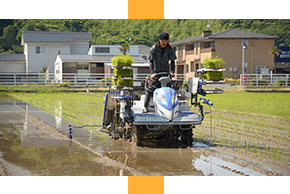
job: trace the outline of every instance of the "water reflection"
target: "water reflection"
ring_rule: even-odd
[[[29,114],[24,112],[17,107],[27,111],[41,115],[42,113],[44,113],[25,103],[14,100],[13,99],[0,97],[0,138],[1,158],[10,164],[18,166],[29,171],[34,175],[52,175],[57,176],[62,175],[85,176],[122,175],[126,176],[131,174],[127,171],[122,169],[116,168],[97,162],[98,156],[74,144],[70,141],[61,141],[39,127],[35,127],[30,121]],[[61,102],[60,105],[57,110],[61,110]],[[61,118],[61,113],[57,115]]]
[[[62,124],[62,101],[57,101],[55,105],[55,116],[56,128],[61,128]]]

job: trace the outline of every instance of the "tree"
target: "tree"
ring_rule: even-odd
[[[18,31],[17,27],[10,25],[6,27],[5,27],[3,31],[3,35],[0,39],[0,43],[2,48],[4,51],[4,52],[9,50],[13,48],[11,47],[16,44],[20,44],[16,41],[15,37],[16,39],[17,31]]]
[[[130,46],[127,44],[122,44],[120,48],[119,47],[120,52],[124,55],[126,55],[129,50],[130,52]]]
[[[282,51],[277,47],[279,46],[273,46],[275,47],[271,47],[269,54],[274,54],[274,62],[276,65],[276,61],[278,55],[279,57],[279,53]]]

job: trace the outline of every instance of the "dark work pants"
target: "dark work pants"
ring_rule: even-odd
[[[161,88],[161,83],[158,79],[162,77],[163,76],[157,76],[153,79],[151,79],[150,84],[149,83],[147,90],[146,88],[146,92],[151,93],[149,94],[153,95],[154,90],[158,88]],[[167,82],[167,87],[169,87],[173,86],[173,81],[171,80],[168,84]]]

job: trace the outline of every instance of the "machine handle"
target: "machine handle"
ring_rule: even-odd
[[[209,106],[213,106],[213,103],[209,102],[211,101],[206,99],[202,97],[198,99],[200,100],[204,103],[202,104],[207,104]]]

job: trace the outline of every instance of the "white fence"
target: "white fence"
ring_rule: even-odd
[[[60,79],[55,78],[55,74],[53,73],[47,74],[49,73],[0,73],[0,84],[3,85],[12,85],[35,84],[41,85],[56,84],[80,85],[95,85],[106,86],[111,85],[111,79],[115,77],[114,76],[113,74],[109,74],[91,73],[90,74],[84,73],[63,73],[62,78]],[[137,79],[145,80],[148,74],[134,74],[132,78]],[[187,80],[184,74],[179,74],[175,77],[180,80]],[[187,77],[190,76],[194,76],[192,75],[187,75]]]
[[[240,78],[240,85],[253,86],[261,86],[270,85],[289,86],[290,84],[290,78],[289,74],[244,74],[244,77],[241,73]]]

